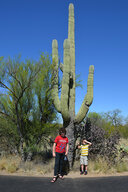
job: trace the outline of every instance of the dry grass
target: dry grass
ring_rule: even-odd
[[[127,158],[122,160],[123,161],[119,161],[113,166],[112,166],[109,164],[108,163],[105,159],[101,158],[96,158],[98,159],[94,161],[90,160],[89,159],[88,170],[89,174],[94,175],[92,174],[97,175],[95,174],[100,175],[100,174],[104,175],[109,174],[109,175],[113,174],[120,173],[128,172],[128,160]],[[74,165],[74,167],[72,171],[73,173],[74,171],[74,173],[79,171],[80,169],[80,165],[79,161],[76,161]]]
[[[119,144],[119,146],[124,145],[124,146],[128,146],[128,139],[121,138]]]
[[[32,174],[43,175],[48,174],[52,172],[53,172],[54,166],[54,159],[52,159],[45,163],[39,162],[41,163],[29,162],[21,162],[20,158],[16,156],[7,156],[5,157],[5,156],[0,158],[0,172],[13,173],[24,173],[29,174],[27,173],[34,175]]]
[[[52,159],[48,162],[44,164],[45,163],[40,164],[42,163],[35,164],[34,162],[28,162],[22,163],[18,157],[7,157],[9,158],[2,157],[4,158],[0,158],[0,173],[5,172],[9,174],[15,173],[21,175],[19,174],[32,175],[44,176],[46,175],[50,176],[53,175],[54,165],[54,159]],[[102,174],[106,175],[107,174],[113,174],[120,173],[128,171],[128,159],[125,159],[120,162],[116,162],[118,163],[112,167],[108,165],[108,164],[103,158],[99,158],[95,161],[89,160],[88,169],[89,174],[92,175],[94,175],[93,174],[98,176],[98,175]],[[74,165],[73,169],[71,173],[74,174],[79,173],[80,169],[80,162],[78,161],[76,161]]]
[[[95,161],[90,160],[89,165],[89,170],[88,168],[89,172],[90,172],[94,173],[92,172],[96,173],[94,172],[99,173],[107,173],[109,169],[108,167],[109,167],[108,163],[104,160],[106,159],[101,158],[97,158],[97,160]]]
[[[107,174],[105,173],[110,173],[110,169],[107,167],[109,167],[107,162],[102,158],[99,158],[95,161],[89,160],[88,163],[88,172],[92,174],[97,174],[102,173]],[[74,165],[73,171],[76,172],[80,170],[80,165],[79,161],[76,161]]]
[[[3,171],[4,170],[8,172],[9,173],[15,173],[19,168],[20,158],[18,157],[13,156],[9,156],[7,157],[1,157],[0,160],[0,171]]]
[[[46,175],[51,175],[53,174],[54,166],[54,159],[47,159],[46,161],[42,161],[39,156],[38,158],[31,162],[24,162],[26,163],[21,162],[20,158],[16,156],[9,156],[3,157],[5,156],[1,157],[0,158],[0,172],[3,173],[3,172],[10,173],[15,173],[20,174],[20,173],[24,174],[45,176]],[[103,158],[97,158],[95,161],[89,160],[88,170],[89,174],[95,175],[96,174],[114,174],[118,173],[127,172],[128,170],[128,157],[121,159],[118,156],[117,162],[114,166],[110,166]],[[74,164],[74,166],[72,172],[74,174],[79,173],[80,169],[80,162],[78,161],[77,160]],[[120,145],[125,144],[123,145],[128,145],[128,141],[123,139],[121,140],[120,141]]]
[[[118,161],[115,167],[117,173],[118,172],[119,173],[128,171],[128,158],[126,158],[122,159],[119,163]]]

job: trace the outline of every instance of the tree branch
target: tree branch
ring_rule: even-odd
[[[1,83],[4,87],[5,88],[10,91],[13,95],[14,97],[18,99],[14,92],[7,86],[1,81],[0,80],[0,85]]]

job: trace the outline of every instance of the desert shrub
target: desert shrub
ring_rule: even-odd
[[[15,162],[14,162],[10,164],[9,164],[7,168],[7,171],[10,173],[15,173],[18,169],[18,168]]]
[[[89,154],[90,158],[94,158],[93,159],[100,155],[102,157],[103,157],[110,162],[111,160],[111,163],[114,163],[118,152],[117,145],[119,143],[119,139],[120,137],[118,132],[109,133],[103,129],[99,126],[98,126],[92,122],[91,122],[89,118],[87,118],[86,123],[82,128],[81,131],[81,137],[87,137],[85,138],[91,142],[92,142],[92,145],[89,149]]]
[[[10,155],[5,155],[7,156],[0,157],[0,171],[4,171],[3,170],[9,173],[15,173],[19,168],[20,158],[18,156]]]
[[[128,159],[126,158],[127,159],[124,158],[123,160],[119,161],[115,164],[115,168],[116,172],[120,172],[119,173],[128,171]]]
[[[121,137],[127,139],[128,137],[128,125],[127,124],[122,126],[121,127],[120,125],[119,130]]]
[[[0,159],[0,172],[2,170],[6,170],[6,161],[2,159]]]
[[[0,115],[0,154],[5,154],[3,153],[10,154],[17,154],[18,152],[19,142],[19,138],[17,133],[16,126],[9,120],[4,117],[1,117]]]

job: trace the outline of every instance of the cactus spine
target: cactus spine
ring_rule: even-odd
[[[70,145],[68,159],[69,159],[70,165],[70,167],[73,162],[73,154],[75,142],[75,125],[80,123],[85,117],[93,100],[93,81],[94,67],[92,64],[89,68],[89,71],[87,87],[87,94],[86,94],[83,102],[79,111],[77,115],[75,115],[75,37],[74,33],[75,29],[74,14],[74,6],[71,2],[71,4],[69,4],[69,10],[68,31],[68,39],[64,39],[64,46],[63,44],[64,51],[63,64],[61,64],[61,67],[63,74],[61,92],[61,98],[59,98],[58,93],[58,69],[59,71],[58,64],[58,45],[57,40],[53,40],[52,45],[52,50],[53,70],[53,89],[52,93],[54,105],[58,112],[62,114],[64,127],[67,127],[67,135],[69,139],[69,147]]]

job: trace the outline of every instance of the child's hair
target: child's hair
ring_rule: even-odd
[[[82,143],[85,139],[86,140],[85,136],[83,139],[82,137]]]
[[[61,136],[61,133],[65,133],[66,135],[66,129],[63,127],[59,129],[59,133]]]

